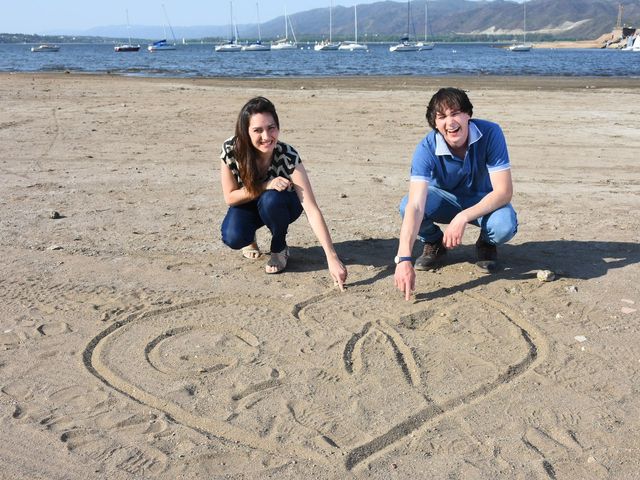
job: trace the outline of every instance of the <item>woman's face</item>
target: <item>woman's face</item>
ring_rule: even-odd
[[[261,158],[265,160],[271,158],[278,139],[279,131],[278,127],[273,117],[270,113],[257,113],[250,116],[248,131],[253,146],[259,153]]]

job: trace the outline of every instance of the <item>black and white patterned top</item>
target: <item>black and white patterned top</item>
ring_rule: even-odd
[[[291,180],[291,176],[297,165],[302,162],[300,157],[296,150],[291,146],[285,143],[278,141],[275,148],[271,164],[265,176],[261,181],[264,182],[280,176]],[[220,157],[226,165],[230,168],[240,187],[243,186],[238,167],[234,154],[235,136],[228,139],[223,143]]]

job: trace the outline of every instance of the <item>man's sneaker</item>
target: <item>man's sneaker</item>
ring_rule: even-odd
[[[484,241],[480,238],[477,239],[476,246],[477,261],[476,264],[481,270],[488,272],[494,272],[497,268],[497,247]]]
[[[425,242],[422,255],[416,259],[414,267],[417,270],[430,270],[435,268],[439,263],[440,258],[446,254],[446,250],[442,243],[442,239],[434,243]]]

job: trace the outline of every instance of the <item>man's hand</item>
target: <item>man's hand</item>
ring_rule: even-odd
[[[454,217],[446,229],[442,241],[446,249],[452,249],[461,245],[463,236],[467,223],[468,223],[465,215],[462,212]]]
[[[415,290],[415,271],[412,263],[407,260],[396,265],[395,276],[394,274],[395,285],[399,290],[403,292],[405,296],[405,300],[409,301],[411,299],[411,295]]]

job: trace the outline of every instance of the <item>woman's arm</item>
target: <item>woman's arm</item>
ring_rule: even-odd
[[[313,231],[321,245],[325,253],[327,260],[330,273],[334,280],[343,291],[347,276],[347,270],[340,260],[336,252],[324,218],[316,202],[306,170],[302,164],[298,164],[291,176],[294,187]]]
[[[289,180],[283,177],[279,177],[273,178],[263,183],[261,191],[257,195],[252,195],[247,191],[245,187],[240,187],[231,169],[222,160],[220,169],[221,179],[221,183],[225,202],[229,207],[246,203],[259,197],[262,192],[269,189],[274,189],[280,191],[286,190],[290,184]]]
[[[225,203],[229,206],[234,206],[249,202],[257,197],[250,194],[244,187],[240,187],[231,169],[221,160],[220,174],[221,184]]]

